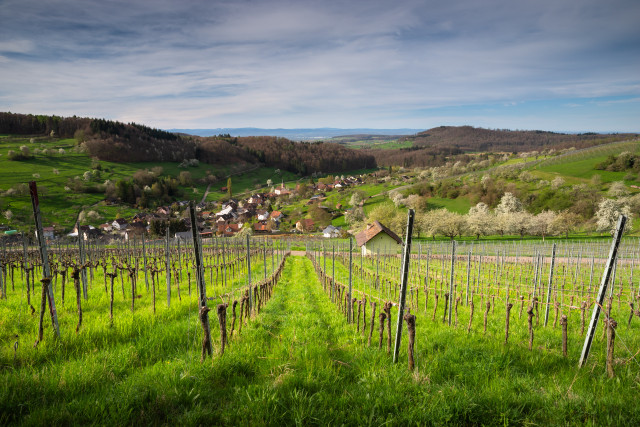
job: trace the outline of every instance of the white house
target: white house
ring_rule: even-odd
[[[336,227],[332,225],[329,225],[322,231],[323,235],[323,237],[328,238],[335,238],[340,237],[341,231],[340,227]]]

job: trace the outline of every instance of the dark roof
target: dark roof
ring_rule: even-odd
[[[378,221],[374,221],[372,224],[368,224],[366,229],[356,235],[356,241],[358,246],[362,246],[381,232],[385,233],[395,240],[398,244],[402,244],[402,240],[395,233],[385,226]]]

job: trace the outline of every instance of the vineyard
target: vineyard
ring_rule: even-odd
[[[550,243],[526,241],[490,243],[414,242],[407,265],[406,305],[400,319],[402,258],[400,254],[366,256],[349,241],[309,240],[292,252],[292,241],[260,238],[183,241],[168,238],[155,241],[137,240],[114,246],[86,240],[48,246],[49,275],[46,279],[39,245],[24,240],[0,247],[0,424],[40,424],[49,423],[312,424],[503,423],[636,424],[640,418],[636,403],[640,378],[640,305],[640,241],[624,238],[618,251],[591,351],[582,369],[578,363],[609,253],[610,241]],[[398,320],[403,331],[394,357]]]

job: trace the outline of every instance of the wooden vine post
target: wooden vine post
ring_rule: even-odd
[[[597,299],[595,303],[583,348],[579,361],[579,367],[584,367],[589,354],[594,335],[596,330],[601,308],[605,298],[608,284],[612,271],[614,262],[617,256],[618,249],[622,236],[627,219],[625,215],[620,215],[610,249],[608,259],[604,270],[599,289]]]
[[[406,299],[407,285],[410,262],[411,246],[411,242],[415,212],[413,209],[409,209],[405,237],[405,241],[402,260],[401,282],[400,291],[400,298],[398,308],[398,312],[394,350],[393,359],[393,364],[397,363],[401,341],[404,311]]]
[[[555,261],[556,249],[556,243],[554,243],[552,249],[552,255],[550,269],[548,284],[547,294],[546,299],[546,304],[545,315],[544,326],[546,327],[548,322],[550,307],[551,292],[552,290],[553,277]]]
[[[190,201],[189,207],[192,229],[192,234],[194,249],[194,253],[196,268],[196,277],[199,294],[199,315],[204,334],[202,346],[202,359],[204,360],[205,357],[212,354],[212,348],[208,312],[211,310],[207,307],[206,288],[204,280],[204,271],[202,263],[202,249],[199,238],[195,213],[194,202]]]
[[[29,184],[31,198],[34,215],[34,219],[36,228],[43,268],[43,275],[45,279],[51,278],[51,271],[47,252],[46,241],[43,234],[43,229],[36,182],[32,180]],[[46,286],[46,295],[55,336],[60,338],[60,332],[55,303],[53,290],[51,286]],[[43,317],[43,313],[41,313],[41,318]],[[45,308],[41,307],[41,311]],[[42,286],[45,286],[44,281]]]
[[[84,237],[80,227],[79,221],[76,225],[78,232],[78,239],[79,257],[80,265],[84,266],[86,263],[86,257],[84,243]],[[85,268],[80,271],[80,278],[82,282],[82,293],[85,301],[89,300],[88,299],[88,289],[86,272]]]
[[[253,294],[251,286],[252,285],[251,272],[251,257],[250,240],[250,236],[248,235],[246,236],[247,258],[247,267],[249,296],[249,310],[248,308],[249,317],[251,317],[254,304],[253,298],[252,294]]]
[[[454,296],[454,292],[455,270],[454,271],[455,266],[455,262],[456,244],[455,240],[452,240],[451,257],[450,285],[449,293],[448,308],[448,326],[451,326],[452,318],[452,312]]]
[[[351,303],[352,299],[352,284],[353,286],[352,277],[352,271],[353,265],[352,258],[353,244],[353,240],[351,237],[349,240],[349,272],[348,295],[348,301],[350,302],[348,305],[348,317],[347,315],[348,323],[353,323],[353,304]]]
[[[170,254],[170,235],[169,222],[167,222],[166,230],[165,249],[165,265],[166,273],[165,273],[167,289],[167,308],[170,308],[171,288],[171,277]],[[197,226],[196,231],[197,233]]]

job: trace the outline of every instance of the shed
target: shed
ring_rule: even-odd
[[[372,255],[380,253],[385,254],[393,254],[397,253],[397,245],[402,244],[402,240],[392,231],[378,221],[374,221],[372,224],[368,224],[366,229],[356,235],[356,243],[361,247],[362,255]]]

